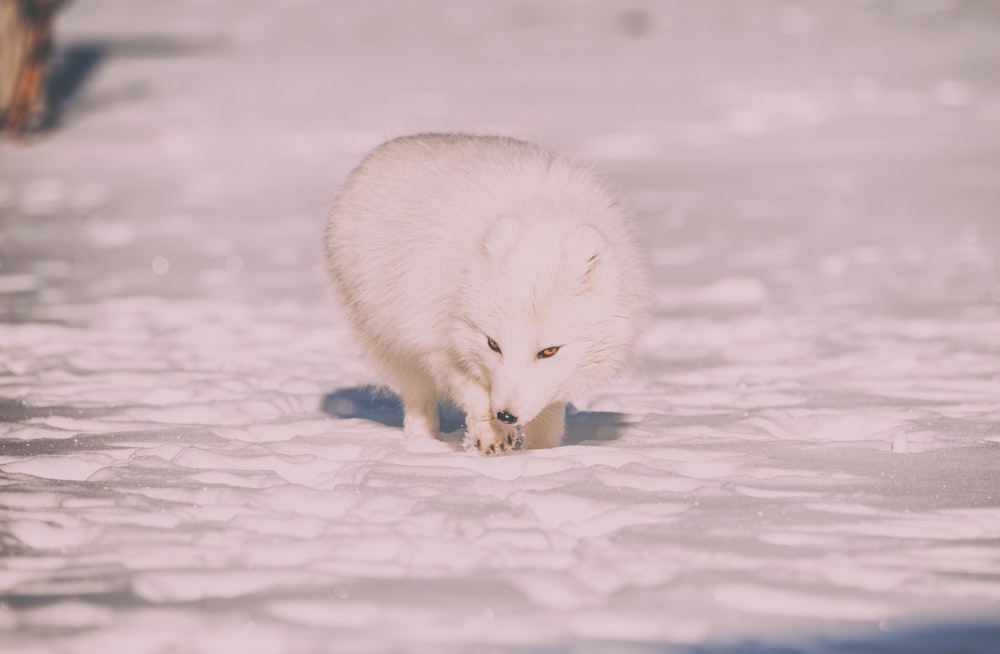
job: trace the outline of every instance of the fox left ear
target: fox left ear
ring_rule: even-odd
[[[591,287],[596,283],[602,266],[607,244],[603,236],[593,227],[589,225],[583,225],[575,230],[568,240],[566,252],[571,268],[584,287]]]
[[[489,259],[497,259],[514,244],[521,234],[521,223],[510,216],[501,216],[489,229],[481,244],[482,251]]]

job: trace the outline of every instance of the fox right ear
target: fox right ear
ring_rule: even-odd
[[[492,226],[484,238],[481,246],[484,254],[490,258],[495,258],[511,247],[520,235],[522,226],[520,222],[513,218],[508,216],[502,216]]]

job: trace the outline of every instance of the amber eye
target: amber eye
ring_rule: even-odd
[[[496,341],[489,337],[487,339],[487,343],[490,349],[499,354],[502,353],[500,348]]]
[[[555,355],[559,351],[561,346],[551,346],[553,347],[548,347],[542,350],[537,353],[537,358],[542,359],[549,358]]]

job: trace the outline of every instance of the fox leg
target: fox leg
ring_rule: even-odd
[[[403,426],[404,432],[408,435],[437,437],[439,433],[438,401],[436,397],[427,398],[423,397],[417,398],[404,396],[403,400],[404,406],[404,413]]]
[[[522,448],[523,441],[515,426],[499,422],[493,413],[489,396],[486,391],[472,380],[460,380],[454,387],[457,391],[455,401],[466,414],[466,435],[463,443],[466,449],[475,449],[485,455],[495,455]]]
[[[403,425],[404,433],[408,435],[437,438],[439,434],[439,417],[438,410],[439,398],[435,387],[429,378],[405,373],[397,382],[404,409]]]
[[[556,402],[548,406],[535,418],[525,425],[524,429],[525,437],[525,447],[534,449],[555,447],[560,444],[565,431],[565,416],[566,402]]]

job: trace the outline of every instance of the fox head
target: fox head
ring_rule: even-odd
[[[460,321],[455,348],[465,371],[489,392],[492,416],[510,423],[527,424],[552,402],[570,400],[622,370],[630,355],[637,327],[622,286],[619,264],[605,237],[593,226],[541,222],[528,225],[512,218],[501,218],[488,230],[465,276],[457,317]]]

